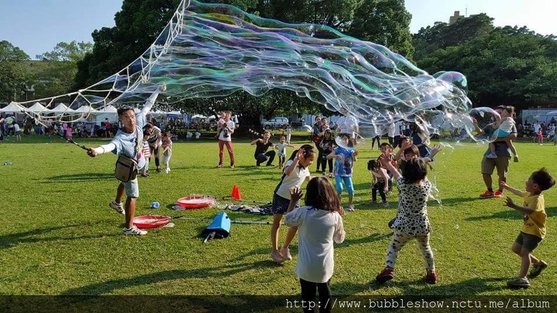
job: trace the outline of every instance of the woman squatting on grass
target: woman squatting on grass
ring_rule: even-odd
[[[342,218],[344,211],[340,204],[340,200],[333,187],[327,177],[314,177],[309,182],[306,189],[305,207],[296,207],[303,194],[299,187],[292,187],[290,201],[285,218],[286,225],[299,228],[298,260],[296,268],[296,272],[300,280],[302,301],[306,303],[319,303],[320,312],[331,312],[331,292],[329,284],[334,271],[334,248],[333,243],[343,243],[345,236]],[[315,302],[316,290],[319,294],[319,302]]]
[[[122,128],[120,128],[109,144],[90,149],[86,152],[90,157],[95,157],[100,154],[113,152],[117,155],[124,155],[137,161],[138,167],[140,170],[146,163],[142,155],[143,143],[143,128],[146,123],[146,116],[149,112],[154,104],[160,92],[165,92],[166,86],[161,86],[148,98],[142,110],[136,116],[133,107],[127,106],[118,109],[118,116],[119,120],[122,124]],[[146,231],[138,229],[133,223],[136,206],[136,200],[139,196],[139,190],[137,177],[126,182],[120,182],[117,188],[115,201],[111,202],[109,206],[121,214],[125,214],[125,227],[122,232],[126,235],[147,235]],[[124,209],[121,202],[125,190],[127,196]]]
[[[297,231],[297,227],[290,227],[283,246],[279,253],[278,240],[280,225],[283,215],[287,211],[291,198],[290,190],[295,187],[299,188],[305,180],[309,180],[310,176],[309,167],[314,161],[315,154],[311,145],[304,144],[299,150],[295,150],[285,165],[281,179],[274,192],[272,205],[273,215],[273,224],[271,230],[272,251],[271,258],[276,262],[280,264],[287,260],[291,260],[292,258],[288,248]]]

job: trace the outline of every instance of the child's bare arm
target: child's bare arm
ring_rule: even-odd
[[[377,179],[373,172],[374,171],[370,171],[372,178],[372,184],[375,184],[377,181]]]
[[[393,174],[393,176],[397,179],[401,177],[403,177],[402,176],[398,169],[393,166],[390,161],[382,156],[379,159],[379,160],[384,168]]]
[[[509,190],[510,191],[514,194],[518,196],[521,196],[523,193],[524,192],[520,190],[510,186],[507,183],[503,181],[502,180],[499,184],[499,186],[503,189]]]
[[[442,146],[438,144],[434,146],[431,150],[429,157],[432,161],[434,157],[439,151],[443,150],[442,149]]]
[[[389,177],[386,170],[384,168],[380,168],[380,173],[383,179],[384,183],[384,192],[387,193],[389,188]]]
[[[534,212],[534,210],[530,208],[517,205],[513,201],[510,197],[507,197],[504,205],[508,207],[512,208],[522,213],[526,214],[530,214]]]
[[[328,156],[327,154],[327,159],[333,159],[337,156],[334,150],[333,152],[331,152]]]
[[[396,161],[400,160],[403,154],[404,150],[412,146],[412,142],[410,140],[406,140],[401,146],[400,148],[395,155],[394,158]]]

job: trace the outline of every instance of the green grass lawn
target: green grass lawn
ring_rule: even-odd
[[[278,167],[254,167],[253,147],[246,141],[234,142],[237,168],[215,168],[218,159],[216,141],[175,142],[170,175],[153,173],[150,178],[141,178],[137,215],[154,214],[192,217],[175,220],[176,227],[153,230],[145,237],[128,237],[121,234],[124,219],[106,206],[113,199],[117,183],[111,174],[115,158],[112,154],[89,159],[84,151],[57,138],[48,144],[46,138],[24,137],[23,143],[6,142],[0,145],[0,186],[2,209],[0,233],[0,295],[299,295],[299,285],[294,271],[296,259],[279,267],[270,260],[270,225],[233,224],[230,238],[203,243],[198,235],[220,208],[180,211],[169,210],[178,198],[194,194],[213,195],[222,207],[233,202],[227,199],[234,184],[239,186],[245,204],[269,202],[280,175]],[[335,247],[335,272],[331,284],[335,295],[395,296],[402,295],[432,296],[517,295],[557,295],[556,287],[557,187],[545,192],[548,235],[534,253],[550,263],[550,267],[525,290],[508,290],[505,282],[517,274],[521,260],[509,250],[522,225],[522,218],[518,213],[504,206],[501,199],[479,200],[478,195],[485,190],[480,173],[480,158],[486,146],[474,144],[454,144],[440,153],[429,176],[438,188],[437,201],[429,201],[429,214],[434,228],[431,242],[441,280],[437,285],[426,285],[421,281],[424,271],[422,256],[414,243],[407,245],[399,255],[395,279],[387,286],[376,286],[372,280],[383,267],[386,249],[392,233],[385,224],[395,215],[397,191],[389,196],[389,208],[370,205],[370,176],[366,168],[367,160],[378,155],[378,151],[370,151],[370,141],[360,145],[359,159],[355,166],[356,211],[345,215],[346,241]],[[512,164],[508,183],[523,190],[525,181],[533,170],[546,166],[553,175],[557,175],[557,148],[551,144],[516,143],[521,160]],[[271,217],[226,211],[233,219],[270,221]],[[151,201],[160,201],[162,208],[154,211],[148,208]],[[98,146],[102,141],[83,141],[86,145]],[[297,253],[296,240],[291,251]],[[1,165],[10,160],[13,165]]]

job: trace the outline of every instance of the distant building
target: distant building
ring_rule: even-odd
[[[454,15],[449,17],[449,25],[451,25],[458,21],[460,19],[465,17],[464,15],[460,15],[460,11],[454,11]]]

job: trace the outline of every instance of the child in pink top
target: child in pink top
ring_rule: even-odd
[[[172,141],[170,132],[163,132],[162,135],[162,145],[163,153],[162,162],[164,167],[165,165],[165,172],[169,174],[170,170],[169,162],[172,155]]]

